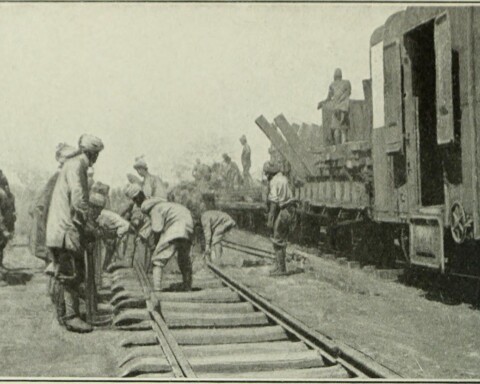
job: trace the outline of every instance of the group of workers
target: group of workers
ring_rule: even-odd
[[[159,177],[151,174],[143,157],[135,159],[134,168],[140,177],[129,175],[129,184],[123,189],[129,204],[116,212],[111,211],[109,197],[110,186],[94,180],[92,169],[104,147],[102,140],[92,135],[83,134],[75,147],[63,143],[58,146],[55,154],[59,167],[50,178],[34,200],[30,213],[32,220],[30,243],[32,253],[46,262],[45,272],[50,276],[48,289],[54,306],[59,324],[70,331],[83,333],[92,331],[93,327],[81,318],[79,308],[80,300],[85,298],[85,279],[86,257],[98,241],[104,242],[106,252],[102,266],[105,270],[111,262],[116,246],[127,233],[131,233],[151,250],[151,262],[154,290],[161,291],[163,271],[169,260],[176,257],[182,277],[182,289],[187,291],[192,289],[192,268],[191,251],[195,222],[201,223],[205,243],[203,260],[218,261],[222,259],[222,238],[237,224],[228,214],[215,210],[208,198],[202,202],[199,217],[192,217],[191,211],[181,204],[169,200],[167,184]],[[285,250],[294,199],[287,179],[276,164],[268,161],[263,169],[269,181],[268,224],[274,233],[272,238],[277,259],[272,275],[285,274]],[[5,177],[0,173],[0,274],[3,270],[3,249],[13,235],[15,219],[15,202]],[[249,174],[250,163],[249,148],[243,136],[241,142],[247,149],[244,159],[244,177]]]
[[[160,177],[151,174],[143,156],[136,158],[133,167],[139,176],[127,175],[129,182],[124,191],[128,204],[115,212],[110,208],[109,185],[94,181],[92,168],[104,146],[102,140],[86,133],[80,137],[76,148],[63,143],[57,147],[56,158],[59,166],[36,198],[30,213],[33,220],[30,245],[32,253],[46,262],[46,273],[50,275],[49,292],[55,307],[59,324],[74,332],[92,332],[92,326],[80,318],[79,306],[85,274],[85,255],[92,251],[94,243],[102,241],[107,251],[103,263],[104,270],[113,261],[112,257],[119,242],[128,232],[152,251],[151,263],[154,290],[161,291],[164,268],[171,259],[176,258],[182,277],[182,289],[187,291],[192,289],[192,270],[191,249],[194,238],[194,226],[199,223],[202,227],[205,243],[204,260],[220,262],[222,258],[222,238],[237,224],[228,214],[216,210],[206,198],[201,204],[200,215],[196,212],[194,217],[188,208],[177,202],[169,201],[168,186]],[[263,171],[268,181],[267,208],[267,225],[272,234],[271,238],[276,259],[275,267],[269,272],[273,276],[286,275],[286,244],[295,216],[296,202],[287,175],[288,169],[272,155],[271,160],[264,164]],[[349,98],[351,91],[350,82],[342,79],[342,71],[337,69],[326,100],[318,103],[318,109],[329,107],[333,111],[332,122],[332,133],[335,143],[345,142],[348,125]],[[15,199],[10,189],[7,179],[0,170],[0,281],[6,270],[3,264],[3,251],[15,230]],[[243,174],[228,154],[223,154],[224,163],[221,172],[224,186],[230,189],[252,185],[250,173],[251,163],[251,150],[244,135],[239,139],[243,147],[241,158]],[[198,161],[192,172],[196,182],[209,181],[212,176],[212,169]]]
[[[220,180],[219,184],[226,189],[235,190],[239,189],[242,186],[249,189],[253,184],[253,180],[250,174],[251,162],[251,149],[244,134],[239,139],[242,145],[241,164],[242,164],[243,172],[241,172],[235,161],[226,153],[222,154],[223,162],[222,167],[218,170],[219,175],[214,175],[215,169],[203,163],[198,158],[193,169],[192,174],[197,183],[207,183],[217,176]]]
[[[169,200],[168,185],[159,177],[151,174],[143,157],[136,158],[133,166],[140,177],[128,175],[129,182],[124,191],[129,203],[116,213],[110,209],[108,185],[94,181],[92,169],[104,147],[102,140],[92,135],[84,134],[79,139],[78,146],[73,147],[63,143],[57,147],[56,156],[59,166],[37,197],[30,212],[33,222],[30,242],[33,254],[46,261],[46,272],[50,274],[49,291],[55,307],[59,324],[74,332],[92,332],[92,326],[80,318],[79,305],[85,273],[85,254],[92,251],[92,245],[98,240],[104,241],[106,252],[103,268],[112,262],[112,256],[118,241],[128,233],[132,233],[152,251],[153,290],[161,291],[164,268],[172,258],[176,258],[182,277],[182,289],[187,291],[192,289],[192,269],[191,250],[194,233],[195,221],[200,221],[205,242],[204,260],[220,261],[222,257],[222,238],[237,224],[228,214],[215,210],[206,199],[202,204],[200,217],[192,217],[191,211],[181,204]],[[286,275],[286,249],[287,241],[295,216],[296,202],[283,166],[276,161],[271,160],[264,164],[263,171],[268,181],[267,208],[267,225],[272,231],[272,241],[276,259],[275,267],[269,272],[273,276]],[[328,103],[333,110],[332,128],[335,142],[343,142],[348,121],[348,108],[351,89],[350,82],[343,80],[341,70],[337,69],[326,100],[319,103],[318,108],[324,108]],[[15,231],[15,200],[5,176],[0,170],[0,279],[5,271],[3,264],[3,250]],[[251,150],[244,135],[239,139],[243,147],[241,158],[243,175],[236,164],[227,154],[223,155],[224,162],[223,169],[224,185],[235,190],[240,185],[251,185]],[[212,170],[198,161],[192,173],[196,181],[209,180]]]

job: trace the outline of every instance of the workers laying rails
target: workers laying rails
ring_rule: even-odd
[[[204,255],[205,259],[219,264],[223,263],[222,258],[223,251],[222,246],[222,241],[225,235],[236,226],[235,222],[227,213],[216,210],[207,210],[202,213],[201,218],[201,223],[203,231],[205,244],[205,250]]]
[[[103,209],[98,217],[96,221],[101,232],[101,237],[105,244],[105,257],[102,264],[102,270],[106,271],[109,265],[114,262],[113,258],[119,242],[128,232],[132,232],[134,231],[129,222],[116,213],[107,209]]]
[[[126,196],[134,202],[149,219],[143,224],[143,228],[139,229],[139,234],[146,243],[152,238],[154,240],[149,242],[152,251],[153,275],[153,280],[154,290],[159,291],[162,289],[162,281],[163,271],[166,265],[171,259],[176,257],[179,268],[182,275],[183,286],[183,290],[187,291],[191,290],[192,284],[192,265],[190,255],[193,233],[193,221],[191,213],[187,208],[180,204],[167,201],[160,197],[147,198],[141,188],[138,184],[128,184],[125,190]]]

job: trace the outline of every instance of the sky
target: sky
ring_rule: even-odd
[[[54,154],[57,143],[66,142],[76,146],[80,134],[91,133],[103,139],[105,147],[95,167],[95,179],[114,185],[124,185],[136,156],[144,155],[152,170],[171,182],[176,181],[178,171],[186,172],[197,157],[206,162],[219,161],[225,151],[240,165],[241,146],[238,139],[245,133],[252,149],[252,172],[259,176],[264,161],[268,159],[269,141],[253,121],[262,114],[270,121],[282,112],[290,122],[321,123],[321,114],[316,108],[318,102],[325,98],[336,67],[341,67],[345,78],[352,82],[352,98],[363,98],[362,79],[369,78],[369,39],[375,28],[383,24],[389,15],[404,8],[398,5],[372,4],[333,4],[135,3],[1,3],[0,8],[0,133],[0,167],[7,171],[18,167],[53,173],[56,168]]]

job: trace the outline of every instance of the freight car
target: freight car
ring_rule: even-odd
[[[361,244],[375,247],[365,253],[388,262],[403,258],[409,265],[434,269],[442,272],[479,276],[480,268],[478,247],[480,236],[480,51],[480,7],[411,7],[393,15],[372,34],[370,44],[370,79],[363,81],[364,100],[350,100],[348,142],[333,146],[330,137],[331,110],[324,108],[322,126],[311,124],[291,125],[282,114],[270,122],[261,115],[255,122],[290,166],[296,195],[301,202],[301,236],[317,241],[325,233],[333,245],[358,248]],[[220,207],[238,216],[250,217],[246,224],[254,225],[260,218],[262,207],[259,203],[235,203],[223,201]]]

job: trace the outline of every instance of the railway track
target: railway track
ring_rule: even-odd
[[[279,308],[223,272],[210,262],[207,268],[194,276],[194,290],[190,292],[168,291],[154,292],[148,276],[140,264],[135,262],[133,268],[119,268],[111,274],[111,303],[114,308],[114,326],[123,331],[124,336],[121,342],[122,356],[119,362],[119,377],[187,378],[334,378],[338,379],[355,378],[376,378],[399,377],[395,373],[348,346],[340,344],[309,328]],[[166,275],[164,285],[174,287],[180,283],[178,275]]]

